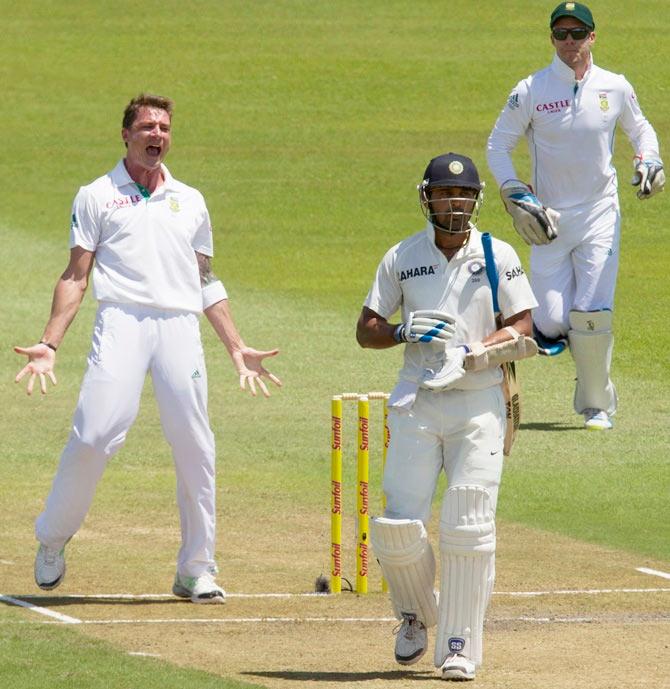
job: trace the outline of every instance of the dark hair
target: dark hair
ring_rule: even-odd
[[[124,110],[122,125],[124,129],[130,128],[137,117],[140,108],[145,107],[157,108],[166,111],[171,120],[174,102],[169,98],[157,95],[142,93],[131,100]]]

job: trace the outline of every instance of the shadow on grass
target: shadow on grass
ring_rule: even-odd
[[[53,608],[60,607],[90,605],[138,606],[155,605],[191,604],[191,600],[178,598],[157,598],[153,596],[141,597],[129,599],[111,596],[107,597],[67,596],[56,596],[21,594],[4,594],[10,597],[36,606]]]
[[[579,425],[556,422],[533,422],[529,423],[520,423],[520,430],[541,431],[549,432],[562,431],[583,430],[583,424]]]
[[[424,681],[428,679],[438,679],[434,672],[395,670],[393,671],[349,672],[318,672],[296,671],[260,671],[256,672],[250,671],[241,672],[240,674],[249,677],[289,680],[299,682],[319,681],[326,682],[351,682],[377,680],[405,680],[410,681],[415,680]]]

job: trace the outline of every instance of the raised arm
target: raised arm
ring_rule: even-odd
[[[256,396],[256,383],[264,395],[269,398],[270,394],[263,378],[267,378],[278,386],[282,385],[279,378],[265,369],[262,363],[263,359],[278,354],[278,349],[263,351],[257,350],[245,345],[237,329],[230,310],[226,292],[221,282],[214,274],[211,268],[211,258],[203,254],[196,252],[203,292],[203,305],[205,315],[227,350],[239,375],[240,389],[248,388],[252,395]]]
[[[41,393],[46,395],[46,376],[56,385],[54,370],[56,358],[56,350],[62,341],[69,326],[78,312],[88,284],[88,278],[94,261],[95,253],[76,246],[71,249],[69,264],[55,286],[50,316],[39,343],[29,347],[14,346],[14,352],[28,356],[28,362],[15,378],[17,384],[24,376],[29,375],[27,390],[27,394],[32,394],[36,377],[39,377]]]

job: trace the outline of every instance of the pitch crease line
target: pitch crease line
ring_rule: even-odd
[[[52,617],[61,623],[70,624],[81,624],[82,620],[56,612],[44,607],[38,606],[26,601],[0,594],[0,600],[9,604],[25,608],[31,611],[48,617]]]
[[[550,596],[555,595],[592,595],[616,593],[645,593],[670,592],[670,588],[656,588],[621,588],[599,589],[583,589],[565,590],[543,591],[513,592],[498,592],[494,591],[493,595],[516,597]]]
[[[251,624],[274,623],[366,623],[397,622],[396,617],[346,617],[342,618],[324,617],[253,617],[249,618],[189,618],[153,619],[122,619],[100,620],[83,620],[81,624],[92,625],[120,625],[124,624],[131,625],[174,624]]]
[[[592,589],[562,589],[543,591],[494,591],[492,596],[527,597],[561,595],[592,595],[618,593],[649,593],[670,592],[670,587],[648,587],[646,588],[614,588]],[[109,594],[70,594],[57,595],[53,596],[61,599],[106,600],[176,600],[174,595],[168,593],[162,594],[143,594],[111,593]],[[346,594],[311,593],[227,593],[225,598],[249,599],[272,598],[279,599],[300,598],[315,599],[330,598],[334,600],[340,595]],[[28,600],[45,598],[45,594],[25,594],[19,598]],[[660,573],[670,579],[670,574]]]
[[[140,594],[118,593],[111,593],[109,594],[54,594],[54,597],[65,599],[76,599],[93,600],[97,599],[106,600],[161,600],[166,599],[177,600],[173,593],[150,593]],[[232,593],[226,592],[226,598],[252,599],[259,598],[271,598],[284,599],[297,597],[312,598],[327,598],[332,594],[324,593],[240,593]],[[27,594],[21,596],[21,599],[44,598],[46,594]]]
[[[639,567],[635,569],[642,573],[663,578],[670,580],[670,573],[648,568],[644,567]]]
[[[79,623],[86,625],[110,626],[115,625],[163,625],[167,624],[182,625],[205,624],[209,625],[242,624],[294,624],[325,623],[329,624],[338,623],[373,623],[371,624],[397,622],[396,617],[345,617],[341,618],[325,617],[256,617],[250,618],[205,619],[201,618],[183,619],[178,618],[168,619],[122,619],[100,620],[84,620]],[[490,622],[521,622],[539,624],[590,624],[599,622],[598,617],[546,617],[518,616],[512,617],[491,618]],[[45,621],[41,623],[47,625],[58,624],[51,621]],[[667,621],[666,617],[660,617],[657,621]]]

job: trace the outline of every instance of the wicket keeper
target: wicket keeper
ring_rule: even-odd
[[[616,124],[620,124],[635,150],[633,184],[640,200],[649,199],[664,188],[665,178],[657,136],[642,112],[631,84],[622,76],[595,66],[591,50],[596,38],[594,17],[588,7],[578,2],[563,2],[552,11],[549,23],[555,54],[551,65],[520,81],[514,88],[488,139],[488,163],[517,231],[530,246],[531,283],[540,306],[533,312],[534,330],[541,354],[556,355],[568,346],[576,366],[575,412],[583,415],[586,429],[609,430],[617,407],[617,395],[610,374],[613,345],[613,307],[619,259],[620,217],[617,174],[612,162]],[[528,184],[519,180],[510,155],[523,135],[527,141],[531,159],[531,179]]]

